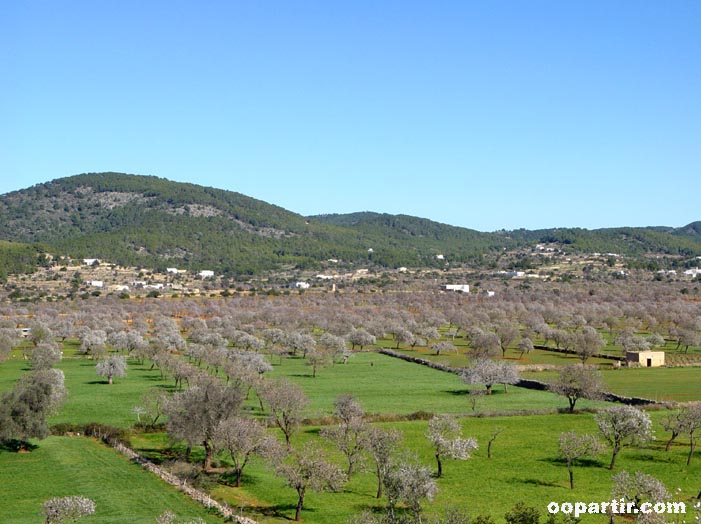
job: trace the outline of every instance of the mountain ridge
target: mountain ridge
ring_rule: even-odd
[[[159,269],[174,265],[192,269],[211,268],[226,274],[251,274],[287,268],[307,269],[324,267],[329,259],[342,260],[345,264],[387,267],[444,267],[445,262],[479,265],[488,257],[496,257],[505,250],[533,247],[538,243],[555,243],[580,252],[615,252],[636,256],[654,253],[678,256],[701,255],[701,222],[693,222],[683,227],[653,226],[642,228],[607,228],[595,230],[580,228],[556,228],[531,231],[523,229],[488,233],[403,214],[393,215],[369,211],[344,214],[327,214],[306,217],[272,204],[235,192],[151,176],[107,172],[81,174],[54,180],[0,196],[0,240],[30,246],[29,251],[41,252],[48,249],[71,256],[103,258],[123,265],[148,266]]]

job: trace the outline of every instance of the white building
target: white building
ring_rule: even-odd
[[[293,287],[300,289],[308,289],[310,288],[310,284],[308,282],[304,282],[300,281],[293,284]]]
[[[197,274],[202,278],[209,278],[214,276],[214,271],[210,270],[202,270]]]
[[[104,282],[99,280],[90,280],[92,281],[88,281],[88,285],[92,286],[93,287],[101,288],[104,286]]]
[[[93,258],[87,258],[83,259],[83,264],[86,265],[91,266],[96,264],[100,264],[101,261],[99,259]]]
[[[447,291],[452,291],[466,293],[470,293],[470,289],[469,285],[465,284],[448,284],[443,286],[443,289]]]
[[[439,260],[444,260],[445,258],[443,254],[438,254],[437,256],[436,254],[436,259]]]
[[[166,272],[170,274],[177,274],[179,273],[178,269],[173,267],[168,267],[170,268],[166,268]]]

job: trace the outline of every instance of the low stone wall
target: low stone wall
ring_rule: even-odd
[[[233,509],[229,506],[213,499],[205,492],[192,487],[177,477],[143,457],[128,447],[120,443],[111,443],[112,447],[125,456],[145,469],[153,473],[166,482],[176,488],[204,506],[208,508],[213,508],[220,513],[223,517],[239,524],[257,524],[256,521],[246,517],[235,515]]]
[[[543,345],[534,345],[534,349],[538,349],[548,351],[565,354],[577,355],[578,353],[576,351],[568,349],[555,348]],[[622,356],[618,356],[602,353],[596,353],[590,356],[594,358],[613,360],[621,362],[625,362],[626,358]]]
[[[437,363],[424,359],[407,355],[388,349],[380,349],[379,353],[406,361],[422,365],[445,372],[460,374],[462,368],[455,368]],[[655,400],[637,397],[628,397],[611,393],[605,393],[603,400],[637,406],[652,405],[665,405],[669,403],[655,401]],[[514,384],[515,386],[529,389],[545,391],[549,390],[549,385],[542,381],[527,379],[520,379],[518,383]],[[564,352],[563,349],[558,351]]]

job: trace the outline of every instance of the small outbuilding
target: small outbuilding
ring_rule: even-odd
[[[661,351],[641,351],[637,352],[633,351],[628,351],[626,354],[626,362],[628,366],[655,367],[660,367],[665,365],[665,352]]]

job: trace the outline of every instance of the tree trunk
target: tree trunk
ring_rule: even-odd
[[[236,486],[237,488],[241,487],[242,470],[241,468],[237,468],[236,471]]]
[[[214,450],[208,441],[204,440],[203,445],[205,450],[204,469],[205,473],[211,469],[211,465],[214,453]]]
[[[113,379],[112,375],[109,375],[108,378],[108,384],[113,384]]]
[[[665,451],[668,452],[669,451],[674,440],[677,438],[678,434],[674,432],[672,432],[672,436],[671,437],[667,442],[665,447]]]
[[[378,479],[378,486],[376,496],[377,499],[380,499],[382,496],[383,492],[383,488],[382,479],[380,475],[379,474],[377,475]]]
[[[569,407],[569,412],[572,413],[574,412],[574,408],[576,403],[576,399],[572,399],[571,397],[568,397]]]
[[[695,444],[693,436],[691,436],[690,439],[690,446],[689,453],[687,459],[686,465],[689,466],[691,463],[692,458],[695,448]]]
[[[299,494],[296,510],[295,517],[294,521],[300,521],[301,519],[301,511],[303,508],[304,496],[304,492],[303,492]]]
[[[440,455],[441,454],[437,453],[435,455],[437,462],[437,478],[441,478],[442,476],[442,464],[441,460]]]
[[[609,469],[612,470],[614,469],[617,455],[620,450],[618,447],[614,447],[613,449],[611,462],[610,463]]]
[[[569,480],[570,485],[570,489],[574,489],[574,488],[573,470],[571,466],[568,466]]]

